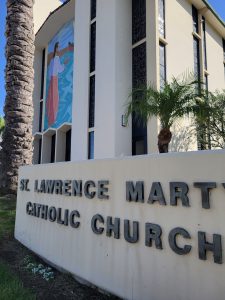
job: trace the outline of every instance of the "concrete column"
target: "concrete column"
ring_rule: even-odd
[[[147,54],[147,83],[153,85],[157,88],[159,88],[159,45],[158,22],[158,0],[146,0],[146,26]],[[148,122],[147,129],[148,153],[158,152],[157,142],[158,128],[158,119],[154,117]]]
[[[89,49],[90,21],[90,1],[76,0],[75,7],[75,35],[74,42],[75,40],[74,63],[74,73],[73,96],[72,119],[72,126],[71,157],[71,161],[78,160],[83,160],[87,159],[88,141],[88,118],[89,96]]]
[[[95,158],[107,158],[131,154],[131,127],[127,128],[121,126],[122,115],[125,110],[125,105],[132,86],[132,72],[131,17],[131,0],[112,0],[108,1],[102,0],[97,0],[97,24],[96,31],[97,35],[96,42],[96,70],[95,127]]]
[[[116,58],[116,77],[115,75],[116,83],[115,114],[115,156],[132,155],[132,122],[130,121],[128,127],[122,127],[122,115],[124,114],[128,98],[132,90],[132,0],[117,0],[116,3]]]

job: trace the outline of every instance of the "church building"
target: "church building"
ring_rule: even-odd
[[[225,24],[205,0],[68,0],[61,4],[57,1],[49,1],[53,7],[46,7],[46,1],[43,1],[44,10],[34,6],[34,14],[40,15],[36,23],[35,56],[34,122],[33,126],[34,144],[34,164],[120,157],[153,153],[157,151],[157,136],[160,125],[155,117],[145,126],[139,126],[131,120],[127,126],[124,121],[126,105],[133,87],[143,84],[154,84],[159,90],[165,81],[170,82],[172,77],[180,78],[185,73],[194,73],[210,91],[225,89]],[[169,151],[189,151],[198,149],[197,133],[193,135],[192,123],[190,117],[186,117],[172,127],[173,135]],[[44,21],[49,9],[53,10]]]

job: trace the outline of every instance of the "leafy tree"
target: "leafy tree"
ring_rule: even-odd
[[[6,97],[4,109],[5,115],[5,128],[3,133],[2,148],[2,178],[0,182],[3,186],[1,190],[5,193],[16,193],[18,177],[18,170],[20,166],[32,163],[32,144],[33,140],[32,135],[33,105],[32,99],[34,79],[33,63],[34,55],[34,43],[33,20],[33,8],[34,0],[7,0],[6,37],[6,61],[7,61],[5,73],[6,89]]]
[[[154,116],[158,117],[160,121],[161,127],[158,137],[158,148],[160,153],[167,153],[172,136],[171,127],[177,119],[183,117],[184,115],[194,111],[193,109],[195,102],[194,100],[199,93],[196,88],[197,81],[189,78],[179,80],[173,77],[170,83],[166,82],[163,88],[159,91],[151,85],[147,87],[145,86],[134,89],[130,96],[126,111],[126,120],[131,115],[133,115],[136,122],[140,123],[143,122],[146,124],[150,118]]]
[[[208,92],[206,101],[200,103],[199,108],[200,113],[198,116],[197,121],[200,125],[201,128],[205,128],[205,130],[199,139],[200,143],[206,148],[210,149],[213,148],[221,148],[221,149],[225,148],[225,90],[220,91],[216,91],[216,93]]]
[[[3,117],[0,117],[0,134],[1,136],[5,127],[5,122]]]

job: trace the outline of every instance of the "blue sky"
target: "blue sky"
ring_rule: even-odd
[[[4,34],[5,28],[6,7],[6,0],[0,0],[0,115],[3,115],[3,107],[5,99],[4,77],[5,58],[4,56],[5,40]],[[211,5],[221,17],[225,22],[225,0],[208,0],[208,1]],[[52,0],[47,0],[50,1]]]

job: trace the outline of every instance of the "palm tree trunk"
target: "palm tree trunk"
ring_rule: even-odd
[[[6,90],[6,97],[4,110],[5,116],[5,128],[3,133],[2,150],[2,170],[3,178],[1,182],[3,186],[2,190],[7,193],[16,193],[18,177],[18,170],[20,166],[32,163],[32,131],[33,109],[32,97],[33,91],[33,81],[34,73],[33,69],[34,49],[33,14],[33,4],[34,0],[7,0],[6,39],[7,37],[6,52],[6,57],[7,63],[5,72]]]
[[[158,147],[159,153],[168,153],[169,144],[171,140],[172,136],[172,134],[169,128],[164,128],[160,130],[158,137]]]

